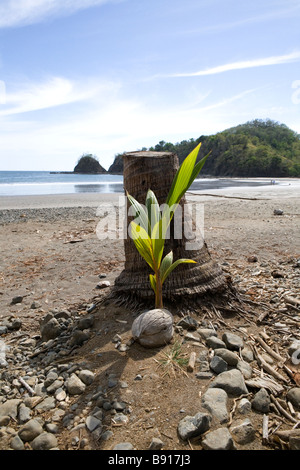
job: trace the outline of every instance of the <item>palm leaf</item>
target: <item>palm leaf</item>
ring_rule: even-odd
[[[200,172],[206,161],[211,152],[209,152],[206,156],[201,159],[195,166],[190,179],[189,185],[187,189],[189,188]]]
[[[147,231],[142,227],[138,225],[133,221],[130,224],[131,231],[130,235],[138,251],[145,260],[154,271],[155,269],[155,263],[153,257],[153,251],[151,238],[149,236]]]
[[[150,225],[149,227],[150,233],[149,233],[151,236],[151,230],[160,219],[160,210],[158,202],[156,197],[152,190],[148,190],[146,198],[146,205],[148,220]]]
[[[173,253],[172,251],[166,255],[163,259],[161,263],[160,270],[160,275],[162,284],[165,278],[165,274],[173,262]]]
[[[149,277],[151,286],[154,292],[156,293],[156,280],[154,275],[150,274]]]
[[[197,263],[193,260],[187,259],[178,259],[170,266],[169,267],[164,274],[164,276],[162,280],[162,284],[165,281],[170,274],[179,264],[186,263]]]
[[[201,142],[185,159],[180,166],[175,176],[167,198],[166,203],[171,207],[179,202],[182,196],[188,188],[195,165],[197,157],[201,144]]]
[[[141,204],[127,192],[127,197],[129,201],[135,212],[135,222],[143,228],[148,232],[149,224],[148,215],[143,205]]]
[[[165,242],[166,232],[168,228],[167,222],[165,218],[161,218],[155,225],[153,228],[151,236],[152,241],[153,253],[154,258],[156,263],[156,267],[159,268],[161,261],[163,253]]]

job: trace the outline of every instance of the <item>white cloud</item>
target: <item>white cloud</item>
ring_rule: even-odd
[[[193,77],[202,76],[213,75],[235,70],[239,70],[260,67],[275,65],[279,65],[297,61],[299,61],[300,57],[300,51],[295,51],[285,55],[276,56],[272,56],[259,59],[247,60],[230,63],[225,64],[195,72],[188,72],[172,74],[165,76],[168,77]]]
[[[260,103],[260,96],[256,96],[257,89],[247,89],[218,99],[211,94],[193,94],[187,102],[179,104],[176,100],[169,106],[152,101],[152,97],[145,94],[139,98],[117,82],[104,82],[94,79],[89,86],[82,82],[71,81],[65,78],[54,78],[39,84],[32,84],[8,95],[8,102],[11,112],[0,116],[0,136],[2,153],[12,155],[12,160],[7,162],[8,169],[49,170],[72,170],[78,157],[86,152],[97,155],[102,165],[108,169],[116,153],[133,150],[154,145],[161,140],[176,142],[205,134],[211,134],[240,123],[242,115],[245,120],[262,116],[252,109]],[[72,103],[52,113],[40,111],[52,105],[68,103]],[[39,113],[21,114],[25,110],[29,110],[39,109]],[[270,116],[267,108],[264,117]],[[196,103],[192,98],[196,95]]]
[[[272,6],[271,4],[265,13],[259,13],[254,16],[249,16],[249,14],[245,14],[245,16],[238,19],[234,21],[228,22],[225,21],[221,23],[204,25],[201,24],[201,27],[194,29],[188,29],[181,32],[181,34],[188,35],[192,34],[196,34],[217,33],[253,24],[257,23],[268,22],[274,20],[281,20],[285,18],[292,18],[299,15],[300,10],[300,6],[298,0],[289,3],[288,0],[284,0],[284,2],[275,2],[272,0]],[[280,9],[276,9],[277,6]]]
[[[75,103],[81,101],[91,100],[92,98],[100,96],[115,89],[117,85],[110,83],[99,83],[91,81],[87,81],[83,84],[60,77],[52,77],[45,81],[37,83],[23,83],[19,85],[16,91],[10,91],[8,86],[6,87],[5,100],[5,106],[1,106],[0,116],[6,116],[35,111],[51,108],[67,104]]]
[[[119,1],[121,0],[2,0],[0,7],[0,28],[20,26],[36,23],[44,20],[49,17],[54,17],[73,13],[77,11],[112,2]]]
[[[197,110],[198,112],[200,111],[204,112],[219,108],[221,108],[241,99],[257,90],[253,89],[250,89],[242,92],[236,95],[232,96],[228,98],[224,98],[224,99],[216,103],[211,104]]]
[[[148,147],[163,139],[174,142],[204,134],[212,133],[220,129],[223,125],[216,110],[222,115],[222,109],[225,113],[228,106],[240,100],[253,90],[249,90],[204,107],[200,99],[197,107],[172,105],[168,107],[154,105],[145,97],[140,100],[125,95],[125,91],[117,84],[111,84],[111,88],[104,86],[103,92],[95,93],[93,99],[88,101],[83,109],[69,110],[66,106],[63,113],[58,113],[53,120],[48,121],[41,115],[32,113],[29,120],[26,115],[3,116],[1,120],[0,133],[2,152],[6,151],[14,155],[15,169],[27,168],[32,169],[69,170],[73,168],[75,160],[83,153],[88,152],[95,154],[99,157],[101,163],[106,169],[110,166],[116,153],[135,150],[144,146]],[[72,96],[72,90],[66,84],[66,96]]]

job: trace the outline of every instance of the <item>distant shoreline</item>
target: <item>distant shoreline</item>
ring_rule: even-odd
[[[9,196],[0,196],[0,210],[45,208],[90,207],[96,208],[103,203],[112,203],[118,205],[120,197],[124,197],[124,191],[120,188],[119,192],[112,193],[106,192],[89,192],[75,193],[53,194],[30,195],[22,196],[15,195]],[[283,178],[280,184],[271,185],[269,180],[264,179],[265,184],[225,186],[220,188],[210,189],[203,187],[195,189],[191,187],[191,193],[187,193],[188,200],[196,200],[200,202],[211,201],[213,196],[213,200],[224,197],[233,196],[236,198],[267,199],[282,200],[288,198],[300,198],[300,179]]]
[[[81,175],[103,175],[110,174],[106,171],[102,172],[83,172],[65,171],[51,171],[48,173],[53,174],[64,174]]]
[[[64,174],[56,174],[50,175],[49,172],[45,175],[25,175],[21,174],[10,178],[5,175],[1,180],[1,171],[0,173],[0,209],[3,208],[3,204],[11,197],[15,204],[18,197],[24,200],[29,196],[31,201],[35,200],[38,201],[41,196],[56,196],[60,199],[64,199],[69,195],[76,200],[76,197],[82,195],[89,200],[89,194],[95,201],[99,200],[100,195],[108,194],[108,195],[124,193],[124,179],[122,175],[104,174],[94,175],[96,174],[85,175],[72,173]],[[281,192],[283,188],[294,188],[300,185],[300,178],[287,178],[285,177],[274,179],[270,177],[246,178],[232,177],[217,177],[206,175],[204,178],[201,174],[201,178],[197,178],[189,189],[193,192],[208,193],[238,192],[245,193],[254,191],[267,190],[273,194],[277,191]]]

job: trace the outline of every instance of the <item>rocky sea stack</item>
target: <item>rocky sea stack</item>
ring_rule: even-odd
[[[100,164],[98,160],[94,156],[90,155],[83,155],[79,160],[77,164],[74,169],[74,173],[87,174],[100,174],[107,173],[107,172]]]

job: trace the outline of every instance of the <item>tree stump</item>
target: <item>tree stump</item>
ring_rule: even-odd
[[[201,248],[194,250],[186,250],[187,239],[182,229],[182,239],[174,238],[174,222],[172,219],[169,239],[166,239],[164,255],[173,250],[174,260],[181,258],[193,259],[197,263],[179,265],[168,278],[163,286],[163,302],[175,302],[189,298],[198,298],[207,294],[213,294],[217,292],[223,292],[228,286],[224,273],[211,256],[206,243],[203,239]],[[144,205],[147,192],[150,188],[155,194],[160,205],[165,203],[170,188],[174,177],[179,166],[178,156],[171,152],[162,152],[141,151],[123,154],[124,170],[124,189],[132,196]],[[141,302],[154,302],[154,293],[150,286],[149,275],[152,271],[138,252],[129,235],[124,241],[125,263],[124,269],[116,279],[112,295],[122,298],[134,299]],[[184,195],[180,204],[184,215],[186,209],[186,199]]]

